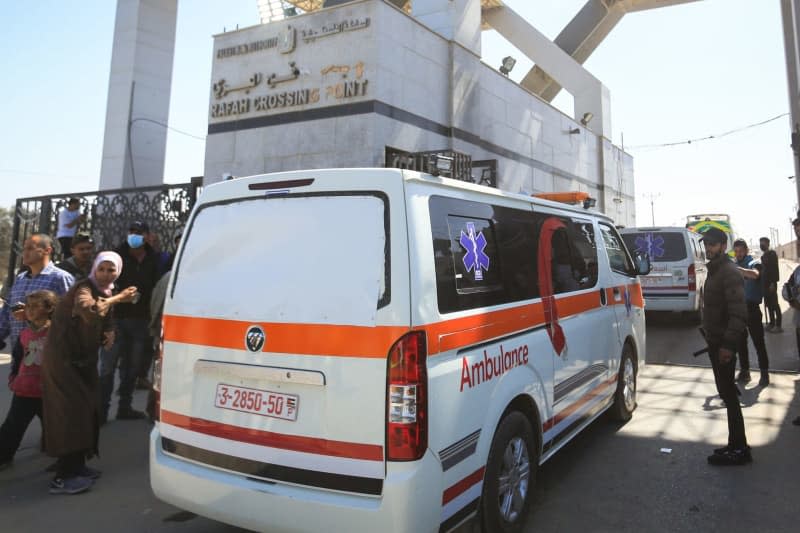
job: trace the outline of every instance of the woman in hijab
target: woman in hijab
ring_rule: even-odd
[[[113,342],[113,325],[111,319],[111,311],[114,305],[131,301],[136,293],[136,287],[129,287],[113,296],[114,281],[121,275],[122,259],[117,253],[105,251],[98,254],[94,262],[88,279],[77,282],[61,299],[53,315],[42,365],[44,428],[44,447],[47,454],[58,458],[55,476],[48,491],[52,494],[76,494],[88,490],[101,472],[86,466],[85,461],[98,453],[99,420],[99,398],[97,364],[99,347],[103,345],[109,348]]]

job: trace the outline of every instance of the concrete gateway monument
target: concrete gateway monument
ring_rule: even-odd
[[[205,163],[205,183],[217,181],[224,175],[246,175],[280,170],[418,164],[431,152],[450,153],[461,176],[474,170],[475,178],[512,192],[583,191],[597,199],[597,207],[623,225],[634,225],[634,195],[632,158],[611,143],[610,92],[581,65],[627,13],[698,1],[694,0],[589,0],[552,42],[501,0],[257,0],[263,24],[215,36]],[[168,115],[177,8],[177,0],[118,0],[100,187],[105,190],[163,183],[166,136],[164,128],[140,128],[144,123],[164,124]],[[518,84],[506,77],[516,60],[507,56],[499,72],[481,61],[481,30],[494,29],[536,64]],[[575,100],[571,117],[549,105],[563,87]]]
[[[467,153],[473,160],[492,161],[497,169],[497,187],[519,193],[583,190],[598,199],[598,207],[626,226],[635,223],[632,158],[610,143],[609,139],[561,112],[480,61],[481,6],[478,0],[461,1],[462,11],[452,14],[452,23],[447,30],[447,12],[438,13],[438,32],[428,27],[424,13],[416,17],[384,0],[361,0],[215,36],[208,115],[209,123],[205,162],[205,183],[219,181],[225,175],[241,176],[278,171],[335,167],[362,167],[385,166],[387,149],[413,153],[440,150]],[[607,120],[601,108],[593,111],[599,129]],[[420,10],[426,2],[415,2]]]

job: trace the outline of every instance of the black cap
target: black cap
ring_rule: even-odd
[[[94,241],[90,234],[82,232],[79,232],[72,238],[71,245],[72,246],[86,242],[94,244]]]
[[[134,232],[141,233],[143,234],[149,232],[149,227],[147,223],[142,221],[133,221],[129,227],[129,231]]]
[[[702,233],[701,241],[708,244],[727,244],[727,234],[718,228],[712,227]]]
[[[747,242],[743,239],[736,239],[733,244],[734,248],[737,247],[741,247],[748,248]]]

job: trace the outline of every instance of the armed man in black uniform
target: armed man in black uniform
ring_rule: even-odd
[[[736,363],[736,350],[743,337],[747,320],[747,309],[745,301],[743,280],[735,265],[726,253],[727,235],[719,229],[711,228],[702,234],[702,239],[708,260],[708,275],[704,290],[704,314],[703,323],[717,389],[726,406],[728,423],[728,443],[725,447],[716,449],[708,458],[709,464],[722,466],[743,465],[752,461],[750,448],[747,444],[743,417],[734,378]]]

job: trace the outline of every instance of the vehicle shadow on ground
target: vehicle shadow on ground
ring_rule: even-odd
[[[795,469],[785,467],[796,463],[796,449],[800,428],[793,426],[791,420],[800,413],[799,381],[795,376],[783,374],[767,388],[755,386],[743,391],[744,402],[754,402],[743,409],[749,439],[753,449],[754,463],[738,467],[715,467],[708,464],[706,458],[714,448],[724,444],[727,434],[725,407],[715,393],[711,371],[705,369],[650,365],[640,387],[639,406],[632,420],[625,424],[610,422],[606,416],[600,417],[539,468],[533,490],[534,501],[523,531],[530,533],[580,531],[605,532],[663,532],[794,531],[796,522],[796,494],[800,493],[800,482]],[[459,533],[475,533],[481,530],[476,519],[459,529]]]

